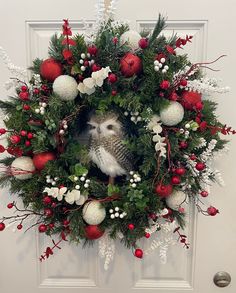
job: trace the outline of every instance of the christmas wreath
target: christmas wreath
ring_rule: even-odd
[[[25,227],[24,222],[28,219],[37,216],[29,228],[36,226],[40,233],[44,233],[52,237],[57,234],[60,238],[40,256],[41,260],[49,257],[62,241],[91,243],[96,239],[119,239],[127,247],[131,248],[136,257],[142,258],[144,253],[138,239],[145,237],[150,239],[151,234],[159,233],[169,225],[171,232],[184,247],[189,247],[186,235],[180,232],[185,222],[186,203],[194,204],[202,214],[214,216],[218,213],[218,209],[212,206],[204,206],[203,200],[209,193],[209,184],[213,181],[222,183],[219,171],[213,169],[210,162],[214,153],[224,149],[226,142],[221,136],[236,133],[231,128],[219,123],[215,113],[217,103],[205,98],[211,93],[223,92],[228,89],[219,87],[216,80],[204,77],[202,68],[208,68],[212,62],[192,64],[182,50],[187,43],[192,43],[192,36],[167,38],[161,33],[165,26],[165,19],[160,15],[153,31],[139,33],[129,29],[128,25],[108,19],[90,37],[79,34],[73,35],[68,20],[64,20],[62,35],[55,34],[51,39],[48,60],[35,59],[31,68],[32,74],[28,82],[17,77],[12,79],[8,86],[14,85],[17,92],[6,101],[0,101],[0,108],[6,115],[4,120],[6,128],[0,128],[0,134],[7,139],[7,146],[0,145],[0,151],[11,155],[1,159],[2,175],[0,181],[1,186],[9,185],[10,193],[16,193],[23,201],[25,208],[21,210],[15,201],[9,203],[8,208],[17,211],[12,216],[4,217],[0,220],[0,231],[4,230],[6,221],[16,222],[19,230]],[[107,253],[101,241],[101,253],[109,259],[112,248]],[[17,72],[12,64],[11,68]]]

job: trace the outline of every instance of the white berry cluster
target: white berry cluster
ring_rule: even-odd
[[[182,127],[179,131],[180,134],[184,134],[186,140],[187,138],[188,140],[190,133],[190,131],[197,131],[197,130],[199,127],[198,123],[197,123],[194,121],[190,121],[186,123],[183,129]]]
[[[50,175],[46,175],[46,183],[51,184],[53,186],[55,186],[57,181],[60,179],[57,177],[51,178],[51,176]]]
[[[130,185],[132,188],[136,188],[138,182],[141,182],[141,178],[139,174],[135,173],[134,171],[130,171],[130,175],[133,177],[128,181],[130,181]]]
[[[65,133],[65,132],[68,128],[67,121],[65,120],[63,120],[61,126],[61,130],[60,128],[59,133],[62,137]]]
[[[141,114],[137,111],[135,112],[131,111],[130,113],[127,111],[125,111],[124,114],[126,116],[130,115],[130,117],[131,115],[130,120],[136,124],[141,121],[142,121],[142,117],[138,114]]]
[[[122,219],[123,218],[127,215],[127,213],[121,210],[120,209],[119,207],[115,207],[114,210],[112,209],[109,210],[110,216],[111,219],[120,218]]]
[[[73,177],[74,182],[76,182],[80,180],[80,181],[83,185],[84,188],[89,188],[89,186],[90,180],[88,179],[86,179],[87,174],[85,173],[80,177],[74,176],[74,179]],[[79,184],[76,184],[75,187],[75,189],[79,190],[81,187]]]
[[[162,73],[166,73],[168,71],[169,67],[168,65],[164,65],[164,64],[166,60],[165,58],[161,58],[160,61],[156,60],[154,62],[154,70],[157,72],[161,70]]]
[[[84,59],[86,59],[86,57],[89,58],[91,57],[90,53],[84,54],[86,53],[81,53],[81,57],[80,55],[81,59],[80,58],[79,62],[81,66],[81,71],[85,71],[87,66],[91,66],[96,62],[93,59],[89,61]]]
[[[38,114],[44,115],[45,113],[45,109],[47,106],[48,105],[44,102],[39,102],[39,108],[37,108],[35,109],[35,113]]]

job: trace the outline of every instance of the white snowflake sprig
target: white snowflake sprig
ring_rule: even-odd
[[[160,152],[160,156],[164,157],[165,159],[166,155],[166,141],[165,143],[166,138],[161,136],[160,133],[162,133],[162,128],[160,120],[160,117],[156,115],[153,115],[153,116],[150,120],[147,126],[147,129],[151,130],[154,133],[153,138],[153,142],[155,142],[155,148],[156,152]]]
[[[137,183],[141,182],[141,176],[137,173],[133,172],[135,171],[130,171],[130,173],[129,173],[132,177],[128,180],[130,181],[130,185],[132,188],[136,188],[137,187]]]

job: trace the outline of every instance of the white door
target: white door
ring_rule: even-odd
[[[49,239],[39,236],[32,231],[25,234],[21,232],[12,233],[12,228],[0,233],[0,293],[24,292],[28,293],[65,292],[121,292],[174,292],[191,291],[195,293],[236,292],[236,227],[234,218],[236,201],[235,197],[236,191],[235,183],[236,141],[233,137],[230,150],[228,155],[221,157],[216,163],[223,174],[227,185],[223,190],[215,185],[213,194],[209,200],[220,209],[220,214],[216,217],[195,216],[193,210],[190,215],[187,231],[191,245],[190,249],[186,251],[179,245],[170,248],[166,265],[161,264],[158,250],[147,256],[141,261],[133,257],[132,253],[117,244],[117,249],[114,261],[107,272],[104,271],[102,262],[99,258],[97,246],[83,250],[79,247],[62,244],[62,251],[57,251],[53,257],[43,263],[38,262],[39,255],[49,243]],[[168,26],[165,33],[170,34],[174,30],[181,35],[194,35],[193,44],[185,49],[190,53],[192,61],[200,61],[213,60],[221,54],[225,54],[229,56],[213,66],[222,71],[215,76],[223,78],[224,83],[231,86],[232,90],[229,94],[217,98],[221,120],[236,127],[236,119],[234,107],[236,92],[234,66],[236,62],[235,47],[236,43],[234,34],[236,29],[234,17],[236,5],[234,0],[222,1],[218,0],[212,1],[199,0],[195,1],[181,0],[177,1],[143,0],[120,0],[117,4],[116,18],[130,20],[131,26],[139,30],[146,29],[152,29],[159,12],[168,15]],[[69,18],[74,31],[84,32],[83,20],[92,25],[95,18],[95,0],[46,1],[9,0],[1,3],[0,18],[0,46],[4,47],[10,56],[14,64],[24,67],[31,65],[31,60],[37,57],[46,57],[48,42],[51,35],[56,31],[60,31],[62,18]],[[215,286],[213,282],[213,275],[219,271],[229,272],[232,278],[232,282],[228,287],[221,289]],[[10,76],[0,59],[0,88],[1,98],[5,97],[6,93],[2,85]],[[7,214],[6,204],[12,196],[7,190],[2,190],[0,200],[0,215]],[[148,245],[146,240],[144,245]]]

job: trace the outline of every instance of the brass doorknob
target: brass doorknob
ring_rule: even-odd
[[[219,287],[225,287],[229,285],[231,281],[231,277],[229,273],[222,271],[221,272],[217,272],[214,277],[213,280],[215,285]]]

